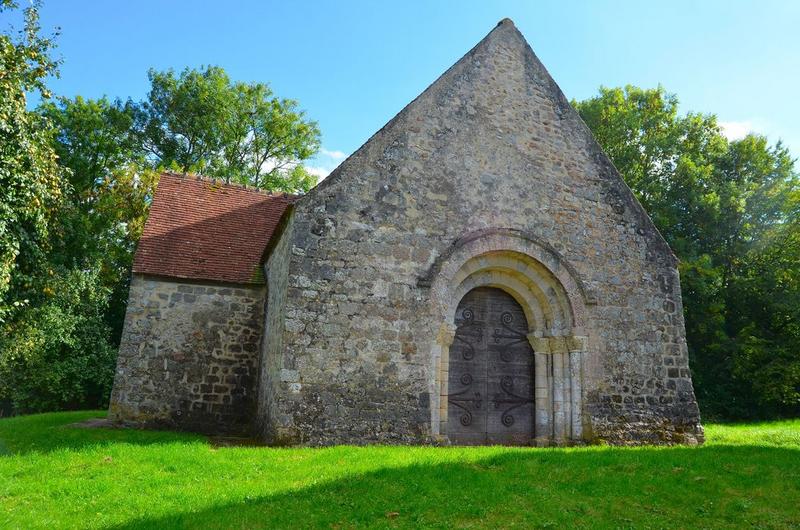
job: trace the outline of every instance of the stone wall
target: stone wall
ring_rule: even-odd
[[[261,286],[205,285],[165,280],[134,275],[132,279],[109,414],[112,421],[141,426],[177,428],[207,433],[245,433],[249,431],[255,409],[255,383],[258,365],[258,350],[261,338],[265,289]]]
[[[286,396],[299,392],[301,386],[295,365],[282,363],[283,331],[286,324],[286,299],[288,283],[288,268],[290,257],[289,237],[280,237],[279,231],[275,237],[279,237],[265,264],[265,277],[268,283],[264,338],[261,343],[260,372],[258,383],[258,403],[255,424],[260,435],[275,444],[281,444],[281,437],[277,422],[269,418],[280,418],[280,404],[285,402]],[[297,321],[295,313],[291,313],[289,325],[291,330]],[[286,230],[291,233],[291,222]]]
[[[280,402],[271,398],[261,422],[272,441],[314,444],[428,442],[436,440],[432,420],[437,401],[432,394],[437,375],[434,343],[442,325],[430,287],[437,260],[465,235],[495,228],[528,234],[574,274],[582,287],[584,328],[570,333],[586,337],[586,352],[579,357],[581,437],[617,443],[702,441],[702,431],[688,368],[676,259],[573,109],[513,25],[507,20],[373,137],[314,190],[297,202],[293,225],[284,234],[287,285],[283,337],[268,350],[270,395],[282,395]],[[554,332],[545,318],[533,331],[544,337]]]

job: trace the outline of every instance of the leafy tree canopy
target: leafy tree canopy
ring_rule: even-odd
[[[60,197],[62,189],[55,153],[50,142],[51,127],[45,119],[26,108],[28,93],[38,93],[45,98],[49,96],[45,83],[46,76],[57,74],[57,62],[50,57],[53,41],[40,35],[37,3],[24,10],[24,28],[15,35],[11,32],[0,34],[0,323],[11,309],[26,302],[9,294],[13,272],[17,282],[23,284],[31,283],[26,272],[18,269],[21,261],[33,261],[41,257],[43,240],[46,236],[51,215]],[[16,10],[19,6],[12,0],[0,0],[0,13]]]
[[[150,70],[149,75],[152,87],[147,100],[135,106],[137,136],[153,164],[176,168],[183,172],[195,172],[265,189],[295,192],[309,190],[317,180],[302,167],[301,162],[313,156],[318,151],[320,133],[316,123],[306,120],[296,101],[276,98],[267,84],[232,82],[223,69],[218,67],[208,67],[202,70],[185,70],[178,75],[172,70],[161,72]]]

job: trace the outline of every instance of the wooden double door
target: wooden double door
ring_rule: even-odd
[[[498,288],[480,287],[467,293],[458,306],[455,322],[457,329],[449,354],[447,435],[451,443],[462,445],[500,444],[505,445],[530,445],[533,439],[534,395],[533,352],[527,338],[528,326],[521,306],[506,292]]]

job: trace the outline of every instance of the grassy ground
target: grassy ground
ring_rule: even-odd
[[[525,448],[336,447],[324,449],[213,448],[201,437],[175,433],[74,428],[68,424],[103,414],[98,411],[39,415],[0,420],[0,528],[226,528],[351,527],[564,528],[800,528],[800,421],[732,426],[707,425],[708,442],[704,447],[531,449]]]

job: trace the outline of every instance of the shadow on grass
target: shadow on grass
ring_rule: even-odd
[[[6,456],[23,455],[35,452],[44,453],[66,449],[78,450],[86,447],[119,443],[142,445],[160,444],[178,442],[205,441],[205,437],[193,434],[168,431],[108,428],[90,428],[73,425],[94,418],[105,418],[106,411],[78,411],[38,414],[0,419],[0,457]]]
[[[753,446],[713,446],[700,448],[601,448],[510,451],[483,458],[470,458],[468,453],[450,453],[451,449],[439,449],[443,461],[459,454],[467,460],[385,468],[334,480],[271,495],[244,497],[240,501],[166,516],[145,517],[117,527],[121,529],[201,528],[311,528],[400,527],[541,528],[670,527],[677,528],[710,527],[723,528],[740,527],[787,528],[800,526],[800,453],[797,449]]]

